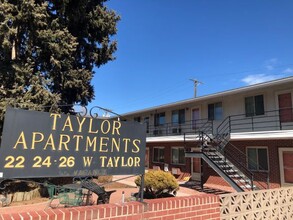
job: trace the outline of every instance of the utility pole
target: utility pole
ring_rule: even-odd
[[[194,99],[197,95],[197,87],[199,84],[203,84],[203,83],[195,79],[191,79],[189,80],[193,81],[194,85]]]

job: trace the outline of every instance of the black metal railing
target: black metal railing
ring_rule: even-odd
[[[217,138],[213,138],[203,132],[202,131],[200,140],[201,140],[203,146],[206,146],[206,143],[209,143],[207,147],[202,147],[202,152],[206,154],[211,160],[215,162],[216,166],[220,162],[225,169],[219,166],[220,169],[229,176],[232,181],[236,182],[236,172],[237,174],[237,184],[243,189],[252,189],[253,191],[254,186],[253,182],[254,178],[254,174],[244,165],[238,159],[239,159],[236,154],[234,158],[232,158],[230,152],[225,152],[226,146],[229,142],[228,135],[219,137]],[[239,169],[243,173],[241,174],[239,173]],[[241,175],[244,174],[245,176]]]
[[[265,169],[263,168],[253,160],[248,157],[246,153],[242,151],[237,147],[230,142],[230,133],[233,132],[239,131],[239,126],[245,125],[245,131],[255,131],[254,128],[259,128],[263,130],[265,129],[272,130],[272,128],[280,130],[281,126],[276,127],[272,126],[269,126],[270,123],[275,122],[280,122],[280,114],[278,120],[271,115],[276,114],[277,111],[270,111],[266,113],[266,118],[274,118],[274,120],[264,120],[262,121],[258,119],[265,118],[265,116],[261,116],[250,117],[250,119],[256,123],[243,123],[244,120],[243,115],[235,115],[227,117],[217,128],[217,134],[214,139],[218,150],[221,154],[242,171],[246,176],[250,178],[254,185],[257,185],[258,188],[264,189],[269,188],[269,168]],[[258,167],[261,171],[255,172],[249,169],[249,165],[253,167]],[[290,124],[286,126],[289,130]],[[240,128],[243,132],[244,127]],[[252,120],[256,118],[257,117],[257,120]],[[266,122],[267,126],[264,126]],[[236,123],[234,122],[239,121]],[[285,126],[285,124],[282,125]]]
[[[253,184],[254,185],[261,189],[268,189],[269,187],[269,172],[268,168],[267,170],[263,168],[253,160],[247,156],[247,155],[234,145],[230,142],[228,142],[226,146],[222,150],[222,155],[242,171],[246,176],[250,177]],[[249,169],[249,165],[255,167],[260,167],[258,168],[263,171],[260,172],[253,172],[255,171]]]
[[[227,117],[218,127],[216,133],[219,134],[229,133],[246,132],[260,131],[281,130],[286,130],[293,129],[293,108],[284,108],[282,109],[274,110],[270,111],[266,111],[263,115],[255,115],[249,116],[245,114],[232,115]]]
[[[213,121],[209,121],[208,119],[201,119],[197,120],[185,121],[185,123],[180,123],[182,124],[176,123],[166,123],[161,125],[153,126],[148,126],[147,129],[147,137],[164,136],[182,135],[187,134],[195,134],[202,130],[202,129],[207,130],[211,133],[213,133]]]
[[[285,130],[293,129],[293,108],[285,108],[276,110],[267,111],[262,115],[251,115],[241,114],[233,115],[229,116],[223,120],[213,133],[214,121],[203,119],[186,121],[183,123],[167,123],[160,125],[148,125],[147,130],[147,137],[161,136],[184,135],[184,134],[197,133],[202,130],[203,126],[208,125],[211,129],[211,133],[220,134],[238,133],[245,132],[262,131]]]

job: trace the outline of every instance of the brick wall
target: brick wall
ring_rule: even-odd
[[[196,220],[220,220],[220,206],[219,197],[215,195],[196,195],[197,196],[167,198],[151,200],[145,200],[144,203],[136,202],[131,202],[123,204],[111,204],[91,206],[85,206],[69,208],[51,209],[47,209],[39,211],[33,211],[20,213],[6,214],[0,214],[0,219],[3,220],[52,220],[50,219],[59,220],[89,220],[87,219],[96,220],[96,219],[103,220],[142,220],[140,219],[149,220],[173,220],[177,219]]]
[[[230,141],[235,146],[241,151],[246,154],[246,147],[267,147],[268,151],[269,175],[270,185],[269,183],[269,188],[277,188],[281,186],[280,177],[280,173],[279,154],[278,149],[281,147],[293,147],[293,140],[280,139],[276,140],[252,140],[246,141]],[[224,180],[213,170],[206,164],[204,166],[204,183],[219,185],[228,186],[230,185]],[[265,181],[266,172],[261,176],[265,179],[257,179],[260,175],[257,172],[254,179],[261,182],[264,187],[267,183]]]
[[[269,177],[270,183],[269,188],[277,188],[281,186],[280,177],[280,173],[279,154],[278,149],[281,147],[293,147],[293,139],[271,139],[267,140],[242,140],[236,141],[234,140],[230,142],[237,147],[241,151],[246,154],[246,147],[268,147],[269,165]],[[150,150],[150,167],[151,169],[154,165],[159,166],[163,169],[164,165],[163,163],[153,163],[153,147],[158,146],[165,147],[165,163],[169,164],[169,171],[173,167],[177,167],[181,169],[182,172],[191,172],[191,162],[190,158],[186,158],[186,164],[182,165],[173,165],[171,162],[171,146],[181,146],[185,145],[181,142],[167,142],[163,143],[161,142],[159,143],[149,143],[147,144]],[[204,162],[204,167],[203,182],[205,183],[223,186],[229,186],[229,184],[223,179],[213,170]],[[262,184],[262,186],[266,186],[267,183],[265,177],[267,173],[255,173],[255,180]],[[190,142],[187,147],[193,147]],[[194,142],[193,144],[195,147],[196,145]],[[258,178],[262,176],[262,179]]]
[[[269,170],[270,188],[277,188],[281,186],[280,177],[280,173],[279,154],[278,149],[281,147],[292,147],[293,149],[293,140],[279,139],[274,139],[276,140],[270,139],[272,140],[261,140],[241,141],[233,141],[232,143],[240,149],[241,151],[246,152],[246,147],[267,147],[268,151],[268,156]]]

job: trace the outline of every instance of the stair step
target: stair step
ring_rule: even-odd
[[[251,191],[252,188],[250,184],[245,184],[247,185],[240,185],[241,188],[246,189],[250,189]],[[254,184],[253,189],[257,189],[257,188]]]

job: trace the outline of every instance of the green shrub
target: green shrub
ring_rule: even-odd
[[[170,194],[176,195],[177,190],[179,189],[179,185],[176,179],[171,173],[159,170],[151,170],[145,174],[144,183],[144,191],[146,195],[145,197],[148,198],[155,198],[162,197],[162,195],[172,195]],[[135,179],[136,186],[140,186],[141,184],[141,178],[140,176]]]

